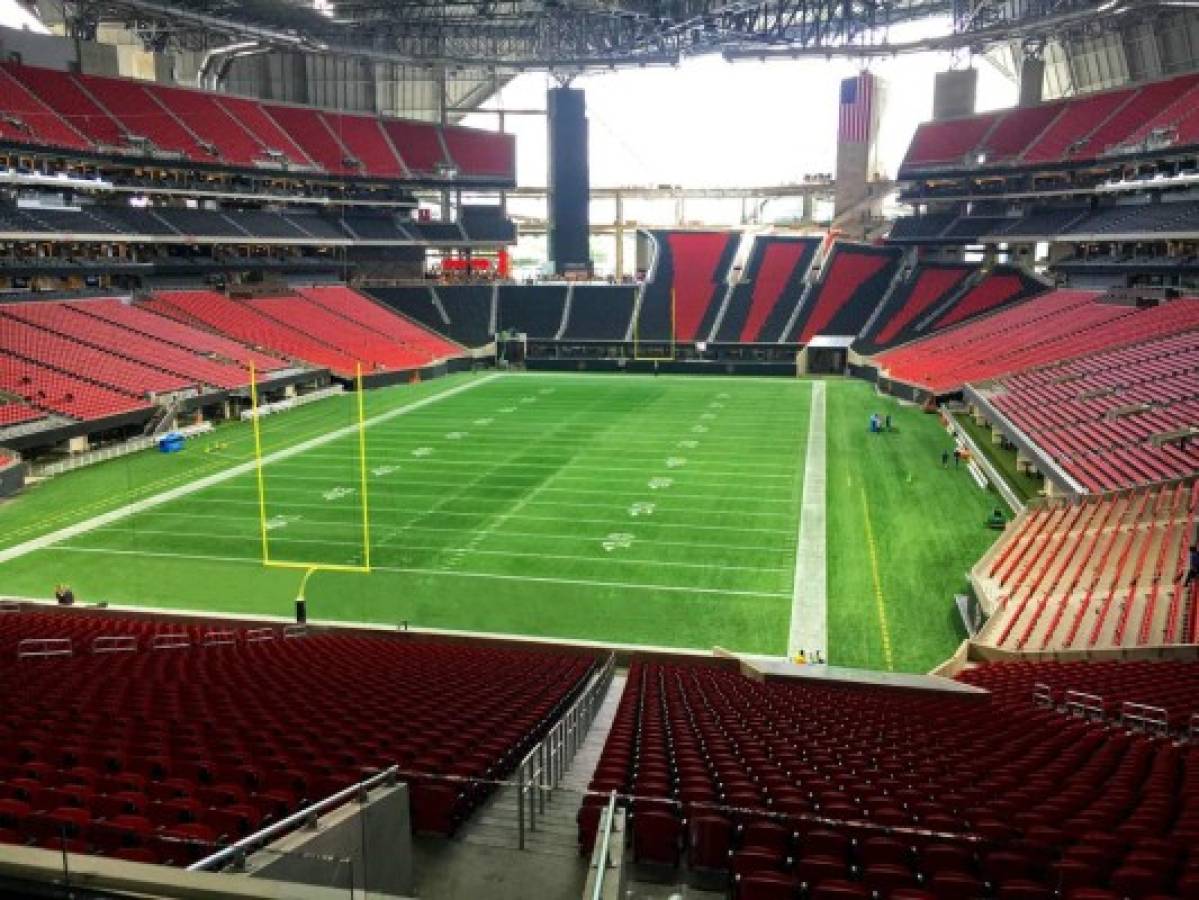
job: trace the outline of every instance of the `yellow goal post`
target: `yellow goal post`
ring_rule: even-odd
[[[371,573],[369,495],[369,485],[367,473],[366,429],[363,374],[360,362],[356,364],[355,375],[356,401],[357,470],[361,502],[362,544],[360,550],[361,564],[279,559],[272,557],[268,523],[268,507],[260,405],[256,369],[251,361],[250,370],[251,419],[252,425],[261,555],[262,565],[267,568],[300,570],[304,572],[296,602],[297,619],[302,622],[305,617],[305,591],[309,578],[318,571],[359,573],[366,574]]]

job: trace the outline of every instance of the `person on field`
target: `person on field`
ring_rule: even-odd
[[[943,469],[947,469],[948,465],[949,457],[949,450],[943,450],[941,457],[941,464]]]
[[[72,590],[69,585],[61,584],[57,584],[55,590],[55,597],[58,604],[64,606],[69,606],[74,604],[75,597]]]

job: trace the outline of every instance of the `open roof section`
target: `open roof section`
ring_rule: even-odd
[[[853,56],[887,55],[908,50],[979,48],[1017,38],[1031,38],[1084,24],[1116,27],[1128,16],[1157,5],[1157,0],[1122,0],[1104,5],[1104,17],[1096,17],[1099,0],[1072,0],[1054,5],[1010,4],[992,0],[971,4],[941,0],[784,0],[774,3],[734,0],[646,0],[554,2],[550,0],[443,0],[325,0],[319,10],[308,0],[111,0],[103,5],[102,20],[125,21],[132,15],[150,32],[161,33],[163,40],[212,48],[220,43],[253,41],[260,47],[356,57],[406,65],[473,66],[506,71],[557,69],[566,72],[626,65],[676,64],[682,56],[714,52],[747,57],[833,52]],[[954,28],[907,44],[896,43],[888,30],[905,22],[950,17]],[[95,8],[86,11],[94,27]]]

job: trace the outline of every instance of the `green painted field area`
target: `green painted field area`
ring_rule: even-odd
[[[673,646],[785,653],[794,592],[795,553],[812,385],[806,380],[512,374],[463,376],[371,392],[365,398],[371,574],[319,571],[307,585],[311,617]],[[48,597],[56,581],[69,581],[83,601],[289,616],[303,571],[263,567],[259,507],[250,428],[241,423],[223,426],[176,455],[142,454],[47,481],[0,507],[0,549],[82,521],[87,528],[0,564],[0,593]],[[993,537],[981,526],[992,501],[963,471],[941,470],[938,455],[950,442],[934,417],[875,396],[870,384],[831,380],[827,391],[829,659],[840,664],[924,671],[949,654],[961,637],[951,596],[965,587],[965,572]],[[263,420],[265,490],[270,558],[300,564],[362,565],[364,529],[354,398],[346,395]],[[865,423],[873,410],[894,416],[894,433],[869,435]],[[179,495],[131,513],[127,506],[169,491]],[[107,522],[92,519],[114,510],[128,512]]]

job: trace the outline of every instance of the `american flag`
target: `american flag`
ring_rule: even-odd
[[[863,72],[855,76],[841,80],[840,91],[838,137],[839,142],[865,143],[869,140],[875,92],[874,77],[870,72]]]

